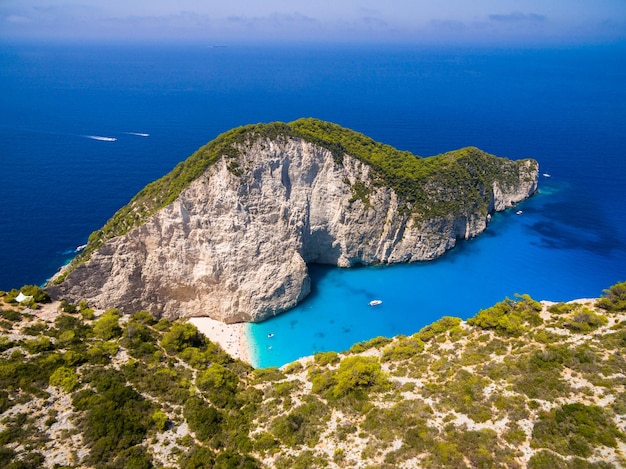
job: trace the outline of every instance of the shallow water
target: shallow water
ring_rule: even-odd
[[[551,217],[550,206],[564,195],[543,180],[544,191],[511,210],[495,215],[485,233],[475,239],[463,242],[436,261],[407,265],[342,269],[320,266],[311,266],[314,291],[301,305],[285,314],[259,324],[248,325],[247,333],[251,340],[251,354],[255,367],[280,366],[301,357],[328,350],[347,350],[352,344],[378,336],[410,335],[443,316],[457,316],[465,319],[507,297],[513,298],[517,294],[529,294],[537,300],[566,301],[577,298],[596,297],[606,288],[615,282],[615,262],[626,265],[626,252],[623,247],[612,249],[594,238],[595,233],[576,227],[576,223],[565,224]],[[382,299],[380,306],[369,306],[369,300]],[[518,208],[524,212],[516,216]]]

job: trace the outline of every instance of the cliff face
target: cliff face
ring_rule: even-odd
[[[75,301],[84,299],[96,307],[116,306],[126,313],[145,309],[171,318],[181,316],[208,316],[225,322],[260,321],[295,306],[311,291],[306,263],[322,263],[347,267],[359,264],[381,264],[434,259],[455,245],[457,240],[474,237],[485,229],[492,212],[510,207],[536,191],[538,167],[535,161],[503,162],[503,176],[488,187],[474,187],[480,194],[481,203],[452,213],[426,217],[390,187],[376,183],[375,168],[346,154],[339,158],[328,149],[300,138],[259,139],[242,148],[236,172],[227,157],[220,159],[186,187],[173,202],[153,214],[146,222],[123,235],[110,239],[94,252],[88,260],[74,268],[61,284],[49,286],[50,295]],[[454,188],[438,187],[434,191],[442,199],[459,197]]]

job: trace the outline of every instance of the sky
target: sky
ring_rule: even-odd
[[[385,0],[160,0],[0,0],[0,39],[127,41],[195,41],[225,44],[244,41],[337,42],[479,43],[602,43],[626,40],[626,0]]]

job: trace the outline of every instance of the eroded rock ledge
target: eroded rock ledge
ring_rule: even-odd
[[[491,213],[510,207],[533,194],[537,187],[538,164],[533,160],[512,161],[492,156],[472,147],[432,158],[447,158],[449,162],[427,176],[413,181],[426,196],[414,198],[384,182],[380,168],[351,155],[294,134],[273,138],[252,134],[245,144],[237,144],[238,154],[219,158],[182,190],[174,200],[122,235],[109,239],[91,253],[89,259],[77,263],[61,282],[47,287],[52,296],[72,301],[85,300],[97,307],[115,306],[128,313],[144,309],[171,318],[181,316],[208,316],[225,322],[260,321],[289,309],[302,300],[311,290],[306,263],[323,263],[344,267],[430,260],[441,255],[459,240],[474,237],[486,229]],[[444,177],[448,166],[464,176],[462,182]]]

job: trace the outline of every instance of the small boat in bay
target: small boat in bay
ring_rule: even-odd
[[[376,299],[369,302],[369,306],[376,306],[382,304],[382,300],[381,300]]]

